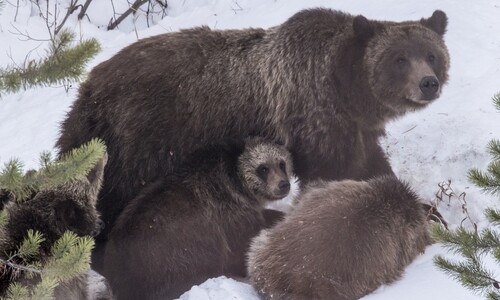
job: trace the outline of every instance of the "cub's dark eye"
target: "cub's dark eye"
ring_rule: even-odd
[[[435,56],[433,54],[429,54],[428,57],[428,61],[430,62],[434,62],[435,60]]]
[[[284,161],[280,161],[279,166],[280,169],[284,172],[286,172],[286,165]]]
[[[399,57],[396,61],[399,65],[403,65],[407,63],[407,59],[403,57]]]
[[[260,165],[257,169],[256,172],[259,177],[264,180],[266,180],[269,172],[269,168],[268,167],[264,165]]]

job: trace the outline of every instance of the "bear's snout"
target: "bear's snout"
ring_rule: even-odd
[[[279,182],[278,186],[279,192],[277,192],[281,195],[287,195],[289,193],[290,189],[290,184],[288,180],[283,180]]]
[[[438,79],[434,76],[426,76],[422,78],[419,86],[421,91],[422,91],[423,97],[422,101],[423,100],[431,100],[435,99],[437,95],[435,94],[438,92],[440,84]]]

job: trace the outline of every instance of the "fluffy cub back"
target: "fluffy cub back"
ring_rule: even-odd
[[[427,218],[417,196],[406,184],[391,176],[385,176],[366,181],[317,182],[309,186],[299,198],[295,207],[285,219],[273,228],[264,231],[253,240],[248,256],[248,271],[253,285],[265,299],[331,299],[335,300],[358,299],[376,289],[381,285],[390,283],[398,279],[408,264],[431,243],[427,228]]]

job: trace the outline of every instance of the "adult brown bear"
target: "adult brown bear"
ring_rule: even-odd
[[[296,173],[303,183],[318,179],[363,179],[382,174],[391,174],[392,170],[378,142],[387,122],[408,112],[422,108],[440,95],[441,87],[448,79],[449,57],[443,38],[448,22],[444,12],[436,10],[430,18],[400,23],[368,20],[364,17],[327,9],[311,9],[299,12],[281,25],[268,29],[227,30],[223,31],[201,27],[156,36],[138,41],[93,69],[86,82],[81,85],[78,97],[62,126],[57,146],[61,154],[95,137],[103,139],[108,147],[109,158],[98,208],[107,226],[99,237],[104,241],[116,218],[127,202],[134,198],[143,185],[164,174],[170,174],[186,155],[203,146],[220,143],[227,139],[240,139],[249,136],[261,136],[269,140],[282,141],[292,154]]]

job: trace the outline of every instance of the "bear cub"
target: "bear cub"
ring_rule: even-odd
[[[284,220],[271,229],[262,231],[252,242],[248,257],[248,271],[251,282],[264,299],[313,299],[352,300],[361,298],[384,284],[388,284],[400,278],[406,266],[432,242],[429,234],[426,211],[428,207],[419,202],[419,198],[407,184],[400,182],[395,176],[382,176],[366,181],[350,181],[330,182],[320,181],[310,184],[299,197],[296,205]],[[439,213],[435,212],[439,220]]]
[[[79,236],[94,236],[98,234],[102,226],[96,206],[98,195],[104,175],[104,170],[107,160],[106,154],[95,166],[85,178],[59,186],[38,192],[29,199],[22,202],[17,201],[9,193],[2,192],[0,196],[3,207],[8,216],[8,220],[0,232],[0,257],[7,260],[10,254],[16,251],[25,238],[28,230],[32,229],[41,232],[45,240],[41,245],[39,253],[32,259],[43,261],[47,259],[53,244],[68,230]],[[111,292],[102,276],[90,269],[86,274],[63,283],[56,287],[54,293],[55,299],[73,299],[77,300],[92,299],[111,299]],[[21,274],[14,274],[10,268],[6,268],[0,276],[0,295],[4,297],[9,286],[13,281],[28,283],[37,282],[37,278],[29,279]],[[90,290],[88,284],[90,277],[101,282],[99,289]]]
[[[289,194],[292,165],[290,154],[284,147],[257,139],[250,139],[244,144],[239,142],[210,147],[194,152],[182,167],[173,174],[168,175],[146,188],[125,208],[111,232],[104,256],[104,275],[109,280],[114,293],[118,299],[170,299],[178,297],[192,286],[203,282],[209,278],[222,275],[240,277],[246,276],[245,256],[251,239],[263,228],[271,227],[283,215],[278,212],[264,209],[265,201],[281,199]]]

